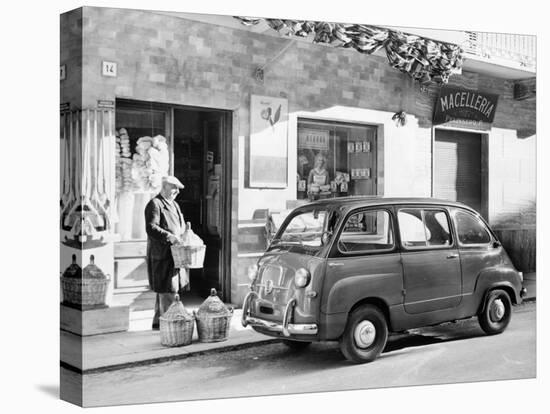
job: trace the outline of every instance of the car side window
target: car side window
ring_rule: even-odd
[[[457,232],[457,236],[460,243],[462,245],[487,244],[491,242],[491,236],[484,223],[477,217],[469,213],[458,211],[454,215]]]
[[[437,209],[409,208],[399,210],[398,217],[402,247],[409,248],[445,247],[450,246],[452,242],[448,217],[446,211]]]
[[[353,214],[346,220],[337,245],[341,253],[350,253],[369,252],[392,249],[394,246],[394,239],[391,218],[389,212],[385,210],[369,210]]]

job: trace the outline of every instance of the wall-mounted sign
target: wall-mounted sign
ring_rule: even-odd
[[[60,68],[60,79],[61,81],[66,79],[66,65],[61,65]]]
[[[251,100],[250,147],[249,165],[249,187],[272,188],[285,188],[287,184],[287,167],[288,163],[287,146],[288,103],[286,99],[252,95]]]
[[[97,102],[97,106],[98,108],[107,109],[114,109],[115,107],[115,101],[111,100],[98,100]]]
[[[489,127],[493,121],[497,107],[498,95],[447,86],[443,86],[440,90],[435,106],[433,120],[434,125],[450,123],[467,126]]]
[[[298,148],[305,149],[324,150],[328,150],[329,146],[329,130],[319,130],[315,129],[301,128],[298,132]]]
[[[117,65],[115,62],[103,61],[102,62],[102,74],[103,76],[112,77],[116,77],[117,75]]]

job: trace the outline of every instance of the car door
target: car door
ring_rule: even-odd
[[[455,208],[451,212],[456,231],[463,278],[463,289],[464,295],[472,294],[476,287],[476,283],[481,272],[496,266],[500,263],[503,252],[503,247],[493,238],[489,229],[483,221],[481,217],[467,210]]]
[[[352,306],[366,297],[382,299],[389,306],[401,303],[402,277],[402,269],[399,252],[396,243],[393,215],[389,208],[374,208],[354,210],[346,216],[328,257],[323,291],[327,298],[323,302],[322,312],[328,314],[347,313]]]
[[[397,215],[400,239],[404,282],[404,310],[410,314],[416,314],[452,308],[457,306],[461,302],[462,288],[462,280],[460,260],[457,245],[452,234],[449,214],[447,210],[443,208],[428,206],[404,206],[397,209]]]

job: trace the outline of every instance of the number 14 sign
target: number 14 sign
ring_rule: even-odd
[[[103,61],[102,62],[102,74],[103,76],[112,77],[116,77],[117,75],[117,65],[115,62]]]

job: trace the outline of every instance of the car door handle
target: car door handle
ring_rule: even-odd
[[[330,267],[334,267],[343,266],[344,264],[345,263],[337,262],[333,262],[328,264]]]
[[[458,254],[450,254],[445,258],[449,259],[458,258]]]

